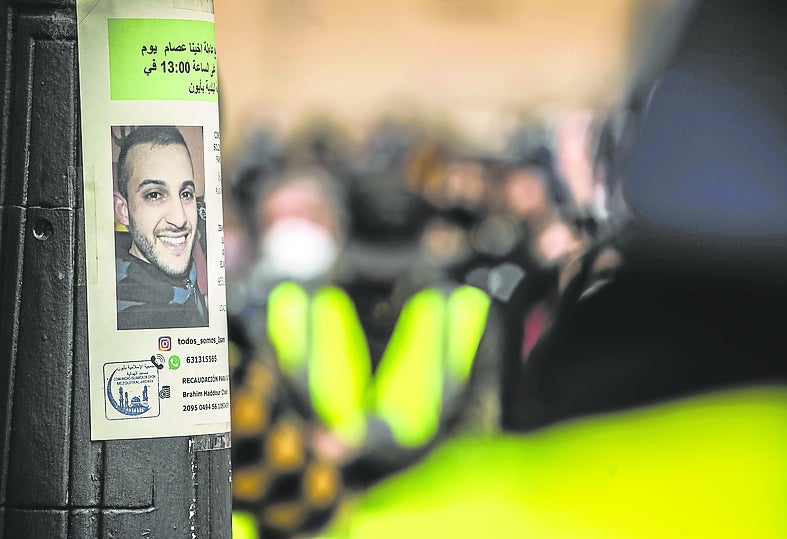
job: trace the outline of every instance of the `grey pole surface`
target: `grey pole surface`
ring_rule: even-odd
[[[231,537],[230,450],[198,451],[190,437],[90,442],[90,431],[83,193],[79,172],[81,164],[76,5],[74,0],[0,0],[1,105],[0,170],[0,538],[130,538]],[[89,102],[82,109],[90,114]]]

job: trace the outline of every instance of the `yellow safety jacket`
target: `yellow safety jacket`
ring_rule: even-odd
[[[276,287],[270,295],[267,312],[267,333],[282,372],[290,379],[303,381],[308,387],[308,395],[315,413],[342,440],[354,446],[361,445],[366,435],[368,418],[375,417],[387,423],[396,442],[404,447],[417,447],[426,443],[437,433],[444,407],[467,383],[484,329],[490,304],[490,298],[478,288],[461,285],[448,293],[432,288],[420,291],[406,302],[374,376],[369,348],[353,302],[343,290],[330,285],[311,293],[299,284],[287,282]]]
[[[729,389],[623,411],[573,420],[525,435],[503,435],[449,440],[419,464],[366,492],[347,507],[323,537],[334,539],[389,539],[512,537],[605,539],[612,538],[649,539],[677,538],[708,539],[784,539],[787,535],[787,388],[783,384]]]
[[[233,511],[232,516],[232,539],[258,539],[259,535],[257,529],[257,523],[253,515],[244,511]]]

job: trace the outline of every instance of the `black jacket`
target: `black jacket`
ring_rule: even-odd
[[[167,275],[154,266],[135,257],[128,252],[131,244],[130,233],[116,233],[117,329],[142,329],[165,328],[202,327],[208,326],[208,316],[205,300],[196,285],[197,267],[192,259],[187,278],[174,278]]]

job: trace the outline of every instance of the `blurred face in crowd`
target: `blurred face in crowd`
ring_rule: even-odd
[[[258,208],[261,224],[260,254],[272,274],[281,276],[307,280],[326,274],[332,267],[337,257],[342,232],[335,202],[319,180],[306,175],[290,180],[275,188],[262,199]]]
[[[549,213],[550,205],[547,191],[544,181],[539,172],[533,169],[523,169],[510,171],[504,180],[503,195],[503,206],[510,215],[521,221],[538,221]]]
[[[461,227],[438,218],[430,221],[426,226],[421,236],[421,248],[429,261],[437,265],[448,264],[457,260],[467,255],[470,249],[465,231]]]
[[[266,229],[281,219],[301,219],[321,227],[338,237],[339,233],[336,213],[322,186],[314,179],[304,176],[276,188],[261,202],[262,228]]]
[[[486,183],[483,166],[479,163],[471,161],[460,161],[449,164],[447,168],[444,189],[444,196],[449,206],[460,206],[470,208],[477,208],[483,205],[486,195]]]
[[[115,192],[115,214],[119,221],[128,227],[132,237],[132,245],[129,251],[133,256],[151,264],[171,277],[184,277],[188,270],[197,229],[197,206],[192,164],[186,147],[179,144],[158,145],[143,143],[128,149],[127,164],[130,174],[128,181],[126,199],[119,193]]]
[[[535,255],[546,265],[559,265],[568,259],[580,254],[582,247],[582,242],[577,233],[565,223],[559,219],[555,219],[548,224],[538,233],[534,247]]]

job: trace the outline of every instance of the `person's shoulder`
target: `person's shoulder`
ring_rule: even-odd
[[[131,243],[131,234],[127,232],[121,232],[115,231],[115,257],[116,283],[120,283],[128,278],[130,268],[133,262],[133,258],[129,251]]]

